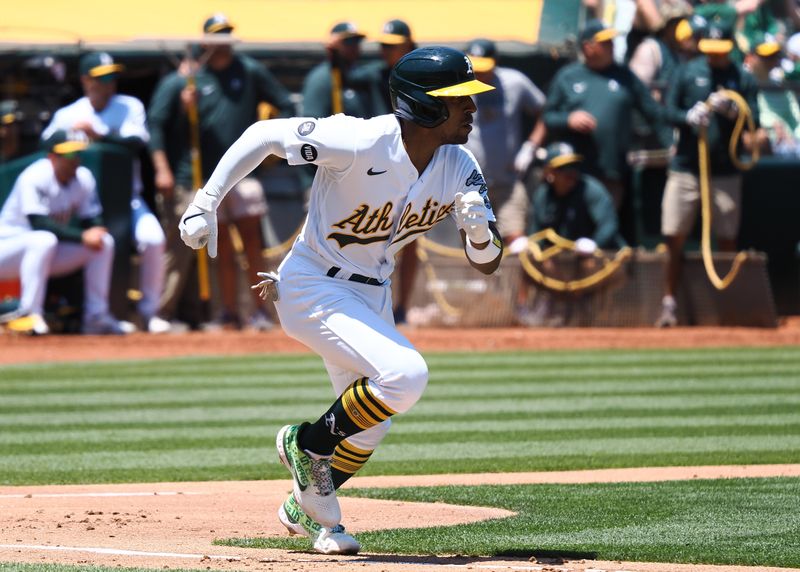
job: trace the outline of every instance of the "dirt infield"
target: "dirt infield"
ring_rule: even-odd
[[[281,536],[287,534],[273,514],[291,487],[290,481],[254,481],[228,482],[0,487],[0,562],[54,562],[95,565],[289,572],[305,572],[313,570],[370,570],[392,572],[418,572],[442,568],[472,570],[683,572],[755,570],[751,568],[593,561],[537,562],[535,558],[473,558],[453,556],[391,556],[368,553],[349,557],[327,557],[309,552],[233,548],[212,545],[217,538]],[[354,478],[349,487],[424,486],[444,484],[491,484],[612,482],[768,476],[800,476],[800,464],[752,466],[650,468],[536,473],[454,475]],[[502,509],[388,501],[342,497],[341,502],[349,530],[354,533],[379,529],[459,524],[514,515]],[[758,567],[759,571],[781,569]]]
[[[469,350],[483,351],[502,350],[594,349],[611,348],[685,348],[731,346],[783,346],[800,345],[800,318],[795,317],[784,321],[777,329],[692,327],[688,328],[656,329],[611,328],[605,329],[574,328],[552,329],[535,328],[475,329],[425,329],[403,328],[403,332],[422,351]],[[267,352],[301,352],[308,351],[303,345],[289,338],[279,329],[265,333],[231,332],[209,333],[194,332],[178,335],[150,335],[138,333],[125,337],[71,336],[48,336],[39,338],[11,335],[0,335],[0,364],[172,357],[195,355],[240,355]]]
[[[278,572],[308,572],[317,570],[415,572],[437,569],[558,572],[765,572],[789,569],[594,561],[538,561],[534,558],[473,558],[457,556],[392,556],[367,553],[351,557],[326,557],[315,553],[233,548],[212,545],[215,538],[276,536],[285,534],[274,513],[292,485],[287,481],[264,481],[20,487],[0,487],[0,562],[49,562],[172,569],[246,570]],[[785,321],[779,329],[710,328],[642,329],[589,329],[403,330],[420,351],[459,350],[529,350],[611,348],[674,348],[800,345],[800,319]],[[90,336],[52,336],[36,338],[0,335],[0,364],[171,357],[195,355],[239,355],[270,352],[303,352],[308,350],[278,330],[265,334],[231,332],[154,336],[136,334],[122,338],[102,338]],[[773,476],[800,476],[800,465],[660,468],[477,475],[452,475],[353,478],[350,487],[425,486],[441,484],[486,484],[611,482]],[[512,515],[502,509],[372,500],[346,497],[341,500],[348,530],[354,533],[378,529],[466,523]]]

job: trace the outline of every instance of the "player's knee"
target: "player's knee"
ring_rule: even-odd
[[[409,350],[398,355],[396,360],[381,377],[381,386],[386,395],[387,405],[397,412],[402,413],[408,410],[417,402],[424,392],[428,379],[428,367],[421,354],[413,350]]]
[[[148,251],[164,251],[166,243],[166,237],[158,221],[153,215],[140,220],[135,229],[135,239],[137,250],[141,253]]]
[[[28,247],[35,250],[43,253],[55,250],[58,244],[58,239],[56,235],[50,231],[39,230],[32,232],[28,240]]]
[[[115,241],[113,237],[110,233],[105,233],[103,236],[101,250],[106,251],[113,250],[115,246]]]

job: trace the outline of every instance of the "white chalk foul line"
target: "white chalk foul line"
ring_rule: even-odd
[[[174,492],[170,491],[160,492],[154,491],[152,492],[102,492],[80,493],[41,493],[19,494],[0,494],[0,498],[60,498],[83,497],[136,497],[159,496],[203,495],[207,493],[193,492]]]
[[[226,560],[241,560],[241,557],[235,556],[216,555],[208,554],[191,554],[160,552],[151,552],[95,547],[72,547],[64,546],[32,545],[12,544],[8,545],[2,544],[0,548],[15,549],[38,550],[64,551],[71,552],[85,552],[97,554],[118,555],[150,557],[185,558],[186,559],[199,559],[204,558]]]

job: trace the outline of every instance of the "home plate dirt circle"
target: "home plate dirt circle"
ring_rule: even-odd
[[[441,569],[464,570],[596,572],[693,572],[752,571],[756,568],[594,561],[539,562],[528,558],[479,558],[442,555],[430,556],[362,554],[356,556],[334,557],[308,552],[214,546],[213,541],[220,538],[283,536],[287,533],[274,514],[292,486],[290,481],[265,481],[0,487],[0,562],[61,563],[175,569],[244,570],[284,572],[303,572],[321,570],[351,570],[413,572]],[[562,472],[354,478],[351,487],[431,486],[443,484],[488,484],[614,482],[710,478],[800,476],[800,465],[764,465],[750,466],[649,468]],[[348,530],[355,534],[368,530],[462,524],[513,515],[510,511],[494,508],[390,501],[341,497],[341,504]],[[758,567],[759,572],[783,569]]]

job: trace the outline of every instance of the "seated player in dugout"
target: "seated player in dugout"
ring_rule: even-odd
[[[543,149],[544,165],[543,180],[534,192],[532,200],[532,215],[528,232],[530,236],[547,229],[552,229],[561,237],[575,242],[575,251],[584,258],[582,266],[589,267],[592,263],[591,256],[599,249],[618,249],[627,245],[619,231],[619,222],[611,195],[597,178],[581,172],[583,157],[575,152],[572,146],[563,142],[554,142]],[[542,316],[528,307],[528,293],[529,279],[523,273],[517,299],[517,318],[521,325],[532,326],[544,325],[541,320]],[[551,260],[546,260],[543,266],[550,277],[557,271]]]
[[[394,66],[389,83],[394,113],[366,120],[342,115],[318,119],[305,117],[264,121],[252,125],[224,155],[206,185],[198,191],[179,224],[184,242],[195,249],[208,245],[209,255],[216,255],[217,209],[230,188],[271,154],[286,158],[291,165],[316,164],[306,224],[275,275],[262,274],[264,280],[255,286],[274,301],[284,331],[323,357],[337,398],[317,420],[282,427],[275,442],[281,460],[293,476],[293,491],[279,509],[279,520],[290,532],[307,536],[317,551],[334,554],[359,552],[360,544],[343,529],[336,490],[361,468],[389,430],[394,415],[406,412],[419,400],[428,382],[428,367],[421,355],[393,324],[390,280],[396,252],[448,217],[456,221],[470,265],[488,275],[499,267],[503,251],[480,166],[463,146],[469,137],[476,106],[471,96],[492,88],[476,79],[470,61],[462,52],[444,47],[428,47],[411,51]]]

